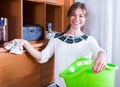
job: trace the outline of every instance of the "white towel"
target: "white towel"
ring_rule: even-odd
[[[10,53],[18,54],[22,54],[24,52],[23,47],[24,46],[20,45],[19,41],[15,40],[13,42],[8,44],[4,46],[5,49],[10,51]]]

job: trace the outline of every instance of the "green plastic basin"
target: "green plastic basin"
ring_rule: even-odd
[[[115,72],[118,68],[118,66],[114,64],[110,63],[108,63],[106,67],[103,71],[96,74],[92,71],[93,61],[91,59],[87,58],[79,58],[79,59],[73,62],[70,66],[60,73],[60,77],[62,77],[63,78],[65,82],[67,87],[114,87],[115,76]]]

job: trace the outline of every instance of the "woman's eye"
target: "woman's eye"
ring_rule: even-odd
[[[74,14],[72,14],[72,16],[77,16]]]
[[[81,17],[85,17],[82,15],[78,16]]]

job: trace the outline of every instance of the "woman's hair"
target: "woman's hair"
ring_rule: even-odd
[[[87,19],[87,14],[88,16],[87,11],[85,4],[80,2],[76,2],[74,3],[73,3],[69,9],[67,14],[67,18],[70,18],[75,10],[78,8],[82,9],[84,13],[84,15]],[[70,24],[69,24],[65,32],[65,33],[69,30],[70,26]],[[85,30],[84,29],[83,25],[81,28],[81,31]]]

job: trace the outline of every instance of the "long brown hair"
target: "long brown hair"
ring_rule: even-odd
[[[68,20],[72,15],[72,14],[77,8],[81,8],[83,11],[86,18],[87,18],[87,10],[85,4],[80,2],[76,2],[72,4],[68,11],[67,16]],[[70,23],[67,27],[67,28],[64,33],[65,33],[69,30],[70,26]],[[81,29],[81,31],[84,31],[84,26],[82,26]]]

